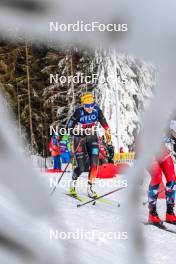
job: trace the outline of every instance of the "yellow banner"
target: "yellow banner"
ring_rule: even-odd
[[[114,160],[118,162],[132,162],[134,160],[135,156],[135,152],[128,152],[122,153],[116,152],[114,156]]]

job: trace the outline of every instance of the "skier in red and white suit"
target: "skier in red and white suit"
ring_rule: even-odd
[[[149,194],[149,222],[152,223],[160,223],[162,222],[157,213],[156,208],[157,201],[160,183],[162,182],[162,175],[163,173],[166,179],[166,186],[165,190],[166,194],[166,204],[167,208],[166,215],[166,221],[173,224],[176,224],[176,217],[173,210],[174,209],[175,197],[175,172],[173,160],[170,154],[165,146],[163,146],[163,149],[161,157],[153,162],[151,169],[149,171],[151,175],[151,183],[150,181],[148,196]]]

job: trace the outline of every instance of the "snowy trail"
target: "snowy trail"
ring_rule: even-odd
[[[51,199],[53,199],[58,212],[58,222],[62,219],[68,229],[64,232],[79,232],[79,238],[80,239],[72,239],[71,242],[75,247],[76,244],[76,252],[74,252],[80,260],[80,263],[89,264],[93,264],[99,261],[104,264],[110,263],[115,263],[124,264],[125,262],[124,257],[127,252],[127,245],[128,241],[125,239],[119,239],[123,237],[122,232],[126,232],[123,228],[124,217],[123,219],[123,202],[121,199],[121,191],[125,192],[127,190],[123,190],[109,196],[108,198],[113,201],[113,204],[109,205],[99,202],[94,206],[91,204],[84,207],[78,208],[75,206],[80,202],[64,194],[68,192],[68,183],[71,177],[71,172],[64,175],[63,180],[66,185],[62,183],[56,190]],[[174,264],[176,260],[172,257],[175,251],[176,243],[176,235],[158,229],[152,226],[145,226],[141,225],[144,230],[144,234],[146,245],[146,258],[150,264]],[[96,189],[99,194],[103,194],[117,187],[117,183],[119,183],[119,179],[123,180],[123,175],[113,179],[100,180],[105,182],[105,186],[101,187],[97,185]],[[141,221],[147,221],[148,212],[147,207],[142,205],[142,201],[147,199],[147,192],[148,178],[143,187],[142,187],[144,191],[141,200],[141,206],[140,210],[141,214]],[[44,178],[49,190],[51,191],[50,184],[51,179],[58,175],[42,173],[42,179]],[[164,220],[165,214],[165,200],[159,200],[158,209],[160,215]],[[82,176],[81,180],[85,185],[77,192],[81,195],[86,193],[86,174]],[[99,236],[80,238],[80,234],[89,234],[93,235],[99,231]],[[116,235],[118,239],[110,239],[106,235],[110,232]],[[117,207],[117,201],[120,201],[121,207]],[[175,230],[176,230],[176,226],[170,226]],[[105,235],[107,237],[101,237]]]

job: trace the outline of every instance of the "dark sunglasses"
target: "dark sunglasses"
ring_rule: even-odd
[[[90,108],[94,107],[95,103],[91,103],[93,104],[84,104],[85,109],[86,108]]]

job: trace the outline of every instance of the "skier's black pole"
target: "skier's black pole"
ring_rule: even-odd
[[[86,202],[81,204],[77,204],[77,207],[80,207],[93,202],[93,203],[97,201],[97,200],[109,195],[116,192],[122,190],[120,189],[124,189],[127,187],[120,187],[116,189],[105,194],[92,199]]]
[[[142,203],[143,205],[144,206],[149,203],[149,200],[146,201]],[[162,189],[159,193],[158,191],[158,195],[165,191],[165,189]]]
[[[64,170],[58,180],[56,184],[50,194],[51,196],[53,194],[61,180],[68,167],[70,163],[71,162],[68,162]]]
[[[64,170],[58,180],[56,184],[50,194],[51,196],[53,194],[61,180],[68,167],[70,163],[70,161],[69,161],[66,166]],[[81,143],[83,139],[81,139],[76,149],[72,154],[71,159],[73,158],[76,152],[80,146]]]

